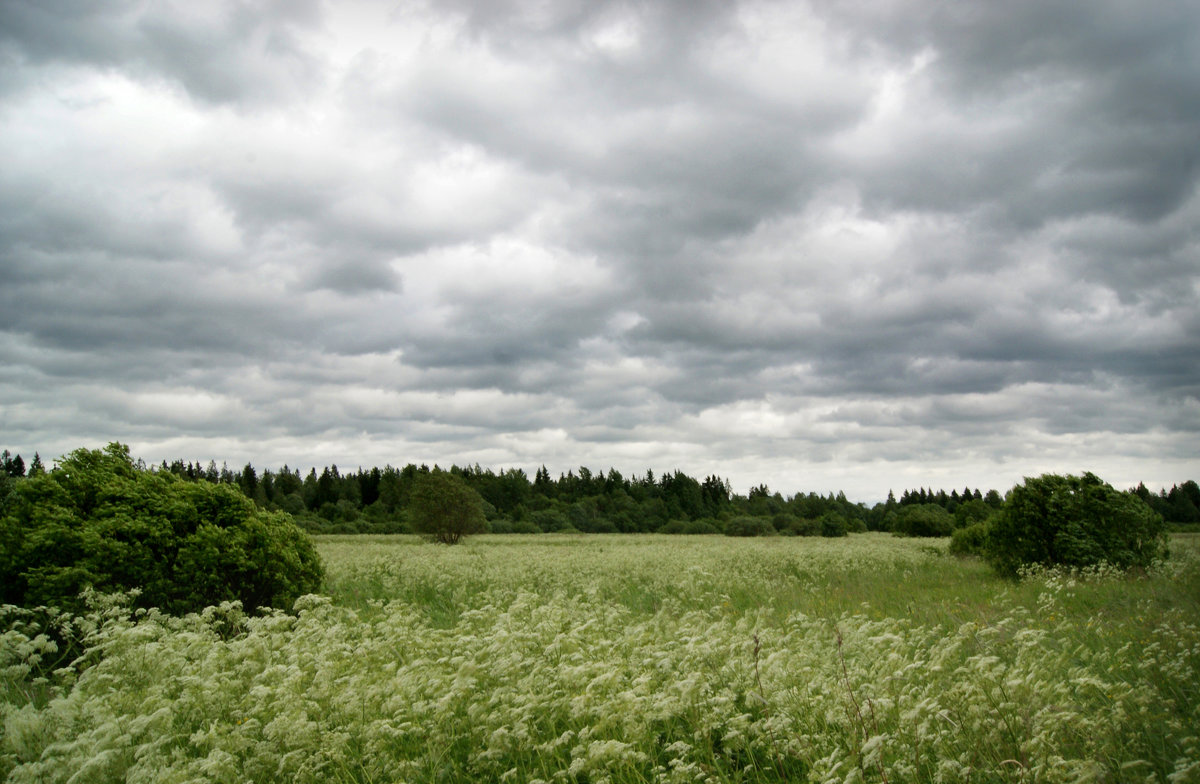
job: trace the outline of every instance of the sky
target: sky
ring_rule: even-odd
[[[912,487],[1007,489],[1028,475],[1093,472],[1118,487],[1164,487],[1200,476],[1200,6],[1189,0],[830,0],[826,2],[511,0],[417,2],[0,0],[0,447],[45,460],[120,440],[149,463],[179,458],[261,468],[433,464],[504,468],[717,474],[742,493],[762,483],[781,493],[838,491],[868,503]]]

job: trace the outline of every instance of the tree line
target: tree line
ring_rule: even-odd
[[[951,531],[986,519],[1003,505],[1003,496],[996,489],[935,490],[931,488],[905,489],[898,499],[891,491],[886,501],[871,506],[849,501],[843,493],[782,495],[761,484],[742,494],[734,493],[728,480],[714,475],[699,480],[680,471],[625,476],[615,469],[601,472],[582,467],[553,477],[543,465],[531,478],[517,467],[496,471],[476,465],[448,468],[481,496],[489,527],[493,532],[633,532],[837,535],[850,531],[881,530],[913,535],[948,535]],[[210,461],[206,464],[179,459],[146,468],[192,481],[236,486],[262,509],[289,512],[304,529],[314,533],[393,533],[410,531],[409,503],[416,478],[433,470],[427,465],[386,466],[342,472],[335,464],[303,473],[286,465],[279,470],[257,469],[249,462],[239,471]],[[1154,494],[1141,484],[1133,491],[1170,524],[1200,524],[1200,487],[1191,480]],[[42,474],[46,469],[37,453],[29,463],[5,450],[0,456],[0,481]]]

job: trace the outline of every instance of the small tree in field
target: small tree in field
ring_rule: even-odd
[[[431,473],[420,476],[414,484],[410,498],[409,514],[412,526],[415,531],[441,543],[455,544],[467,535],[485,532],[487,528],[482,497],[459,477],[446,471],[435,470]]]
[[[1147,567],[1155,560],[1166,555],[1166,533],[1162,517],[1134,494],[1118,491],[1091,473],[1081,476],[1047,474],[1036,478],[1027,478],[1024,483],[1013,488],[999,513],[991,520],[986,547],[987,558],[1000,573],[1012,576],[1023,566],[1032,564],[1084,567],[1106,562],[1122,569]]]

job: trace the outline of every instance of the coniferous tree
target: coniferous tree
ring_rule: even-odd
[[[238,478],[237,483],[245,495],[249,498],[254,498],[259,484],[257,473],[248,461]]]
[[[298,471],[290,469],[287,464],[285,464],[274,480],[275,496],[275,500],[294,493],[302,495],[303,483]]]
[[[259,491],[262,496],[264,505],[268,505],[275,502],[275,489],[274,485],[275,477],[274,473],[265,468],[259,481]]]
[[[19,454],[12,456],[8,449],[3,451],[2,458],[2,465],[3,471],[8,477],[15,478],[21,478],[25,476],[25,467],[23,459]]]
[[[324,469],[316,482],[314,497],[309,509],[319,510],[326,504],[335,504],[339,498],[336,464],[331,470],[328,466]]]

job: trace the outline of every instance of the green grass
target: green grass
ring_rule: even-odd
[[[32,683],[28,634],[9,633],[0,648],[3,690],[0,774],[12,781],[76,781],[651,782],[887,781],[892,782],[1186,782],[1200,779],[1200,535],[1173,535],[1171,561],[1148,576],[1042,574],[1017,583],[996,578],[980,561],[944,555],[945,541],[906,540],[871,534],[839,539],[630,536],[480,536],[454,548],[427,544],[414,537],[322,537],[317,544],[328,567],[327,598],[303,598],[294,613],[246,619],[234,606],[183,619],[129,616],[116,608],[94,616],[91,643],[104,658],[80,674],[47,673],[34,703],[16,686]]]
[[[320,536],[318,545],[329,567],[328,592],[337,604],[368,612],[384,603],[403,602],[448,620],[489,593],[526,590],[541,594],[593,595],[643,614],[657,613],[665,605],[684,610],[708,608],[714,601],[731,611],[761,613],[765,608],[779,621],[794,613],[834,619],[847,612],[877,618],[898,617],[951,628],[967,621],[989,623],[1015,606],[1035,609],[1044,587],[1041,581],[1018,583],[998,577],[979,559],[947,556],[945,540],[898,539],[884,534],[863,534],[844,539],[747,539],[719,537],[542,535],[479,536],[451,549],[429,546],[416,536]],[[1071,613],[1110,619],[1127,626],[1157,622],[1164,611],[1182,609],[1200,618],[1200,570],[1190,570],[1175,578],[1090,580],[1088,590],[1063,597]],[[1180,557],[1200,557],[1200,534],[1175,534],[1171,542]]]

